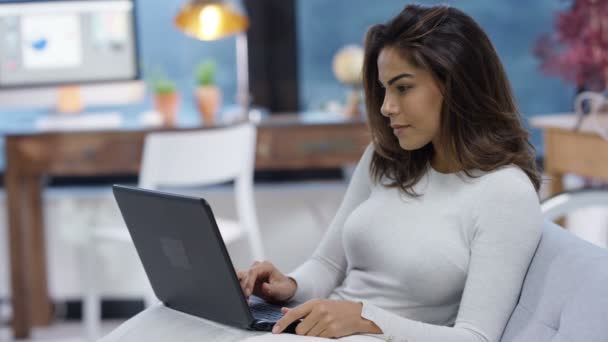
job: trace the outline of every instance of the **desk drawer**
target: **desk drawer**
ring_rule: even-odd
[[[547,172],[560,173],[574,173],[582,176],[606,179],[608,179],[608,142],[599,136],[587,133],[571,132],[560,130],[550,130],[545,133],[545,143]]]
[[[52,175],[68,175],[72,176],[98,174],[137,174],[140,163],[144,135],[138,136],[120,135],[112,136],[112,133],[94,132],[85,134],[72,134],[50,135],[22,142],[21,147],[23,158],[28,171],[44,170]]]
[[[349,127],[344,126],[328,127],[287,127],[281,130],[274,129],[271,131],[259,130],[256,158],[256,169],[323,168],[330,168],[338,165],[351,163],[359,159],[371,140],[364,125]]]

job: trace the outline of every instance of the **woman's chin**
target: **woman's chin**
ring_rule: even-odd
[[[399,144],[402,149],[408,151],[412,151],[417,150],[427,145],[426,144],[426,143],[415,142],[409,141],[405,141],[405,139],[399,139]]]

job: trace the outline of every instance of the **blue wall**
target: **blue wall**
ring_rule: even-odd
[[[521,111],[527,116],[548,113],[563,112],[571,110],[574,93],[573,87],[553,78],[549,78],[540,73],[538,67],[539,61],[530,53],[535,41],[542,32],[552,31],[555,12],[564,8],[569,3],[558,0],[540,0],[530,1],[520,0],[498,1],[469,0],[453,1],[427,1],[415,2],[422,4],[446,3],[458,8],[472,16],[485,30],[496,47],[508,74]],[[300,94],[300,102],[306,108],[317,108],[323,103],[332,99],[340,99],[344,97],[346,89],[337,82],[332,73],[331,64],[333,56],[340,47],[347,44],[362,44],[364,35],[368,27],[374,24],[383,22],[395,15],[409,2],[400,0],[299,0],[297,5],[298,15]],[[541,136],[539,130],[533,130],[532,141],[541,154]]]
[[[538,71],[538,62],[531,54],[532,47],[539,34],[553,30],[554,13],[569,4],[561,0],[511,1],[454,0],[447,3],[463,10],[475,18],[486,31],[494,43],[506,68],[522,112],[527,116],[545,113],[569,111],[574,94],[573,87],[562,83],[559,79],[545,77]],[[301,110],[317,110],[320,104],[332,99],[343,99],[346,89],[336,81],[331,70],[331,61],[336,51],[345,44],[362,44],[363,36],[370,25],[385,21],[400,11],[407,2],[398,0],[296,0]],[[184,0],[143,1],[138,0],[138,25],[140,37],[141,58],[145,65],[162,65],[168,75],[176,79],[182,92],[184,113],[192,115],[192,90],[194,86],[193,71],[199,61],[206,58],[214,58],[218,64],[217,82],[224,92],[224,103],[233,103],[236,85],[234,37],[212,42],[203,42],[187,37],[173,26],[173,17]],[[533,131],[533,142],[542,154],[540,132]],[[0,115],[0,126],[6,127],[5,121],[12,120],[5,115]],[[145,108],[151,104],[148,96],[146,103],[136,108]],[[439,2],[427,0],[418,3],[431,4]]]
[[[190,96],[195,84],[193,74],[195,66],[204,58],[214,58],[218,65],[218,70],[216,81],[226,95],[226,102],[234,102],[234,98],[227,94],[234,94],[236,89],[235,52],[235,39],[231,37],[216,41],[201,41],[188,37],[176,29],[173,23],[173,18],[185,1],[181,0],[164,0],[160,1],[138,0],[138,22],[140,41],[140,49],[142,62],[146,65],[162,65],[169,77],[176,78],[184,95]]]

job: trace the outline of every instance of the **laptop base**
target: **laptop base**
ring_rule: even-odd
[[[251,325],[251,330],[260,331],[265,331],[270,332],[274,326],[276,322],[272,322],[260,320],[255,320]],[[283,333],[287,333],[296,334],[296,328],[297,326],[300,322],[300,320],[296,320],[298,321],[293,322],[283,330]]]

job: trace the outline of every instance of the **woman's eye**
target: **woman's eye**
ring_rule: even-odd
[[[409,86],[397,86],[397,89],[399,93],[405,93],[413,87]]]

